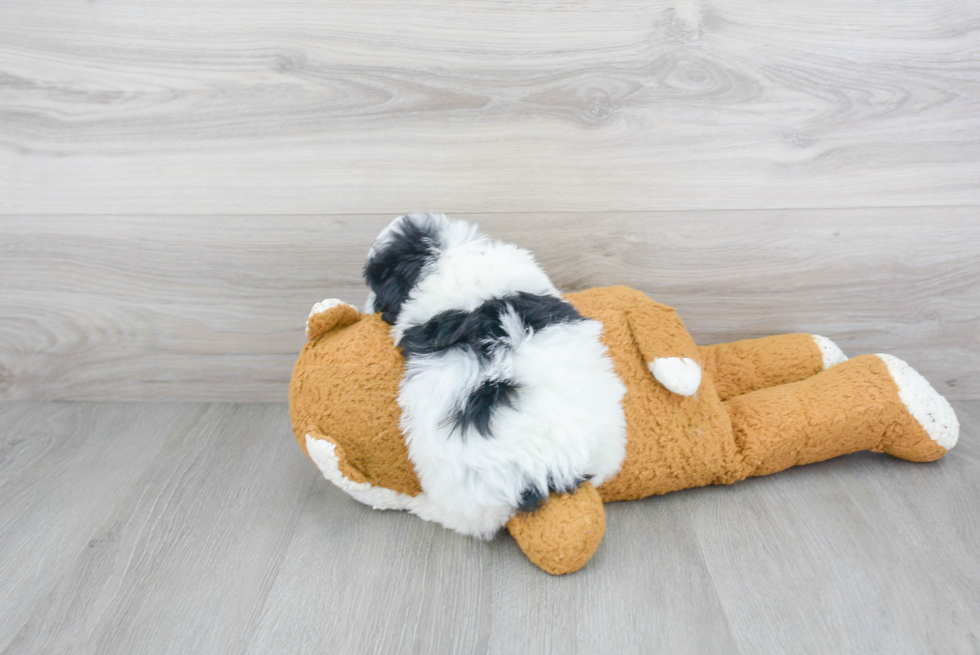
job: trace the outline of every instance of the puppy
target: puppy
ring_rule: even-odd
[[[625,456],[626,424],[621,401],[626,392],[600,339],[602,324],[585,318],[567,303],[527,250],[487,238],[474,225],[429,213],[400,216],[381,232],[369,252],[364,275],[370,290],[365,312],[381,312],[405,358],[405,371],[397,399],[408,452],[436,520],[462,533],[488,539],[518,511],[533,511],[552,492],[570,492],[587,479],[597,486],[617,472]]]

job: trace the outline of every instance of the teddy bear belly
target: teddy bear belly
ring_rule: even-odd
[[[728,415],[715,390],[713,380],[705,379],[696,397],[682,397],[667,391],[648,374],[645,378],[639,377],[627,382],[627,395],[623,402],[627,425],[626,457],[618,474],[601,485],[598,490],[605,502],[636,499],[683,489],[735,481],[740,478],[737,451]]]
[[[740,478],[737,450],[729,418],[711,377],[705,374],[695,396],[687,397],[671,392],[655,379],[642,353],[631,325],[630,306],[634,296],[621,293],[605,293],[601,289],[569,295],[569,299],[584,315],[602,321],[604,329],[602,338],[614,363],[615,369],[627,390],[623,405],[627,426],[626,456],[619,472],[599,486],[598,490],[604,501],[635,499],[708,484],[733,482]],[[686,351],[697,353],[697,346],[679,323],[655,327],[666,332],[670,330],[675,341],[683,344]],[[653,303],[644,297],[641,301]]]

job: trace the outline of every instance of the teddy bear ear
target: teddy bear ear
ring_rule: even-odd
[[[308,340],[313,341],[332,329],[345,327],[354,323],[360,319],[361,314],[355,307],[338,299],[327,299],[314,305],[307,320],[306,328]]]

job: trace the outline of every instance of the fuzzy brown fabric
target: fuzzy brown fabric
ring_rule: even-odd
[[[604,326],[603,338],[619,376],[628,390],[623,402],[627,425],[626,458],[619,473],[598,489],[604,501],[630,500],[733,479],[730,472],[737,455],[729,421],[710,377],[704,375],[696,397],[689,398],[672,393],[654,378],[647,365],[657,357],[688,357],[700,361],[699,350],[672,308],[656,303],[640,292],[627,287],[608,287],[568,295],[568,300],[585,316],[601,321]]]
[[[823,357],[812,336],[808,334],[788,334],[699,347],[704,374],[714,379],[717,392],[722,401],[757,390],[803,380],[823,370]]]
[[[548,573],[559,575],[577,571],[589,561],[601,542],[605,528],[605,514],[601,497],[591,483],[585,482],[572,494],[552,494],[547,502],[539,509],[532,513],[519,512],[507,523],[507,528],[522,550],[533,563]]]
[[[586,483],[574,494],[553,497],[533,515],[518,515],[507,525],[528,557],[549,573],[566,573],[583,566],[601,541],[604,519],[601,502],[627,500],[712,484],[725,484],[868,448],[913,461],[932,461],[947,451],[932,440],[905,407],[884,362],[875,355],[861,356],[822,371],[822,354],[809,335],[784,335],[698,348],[674,311],[625,286],[586,290],[565,296],[582,314],[604,323],[603,340],[627,391],[623,404],[627,422],[626,456],[620,472],[597,489]],[[342,305],[310,318],[308,342],[297,361],[289,391],[294,434],[305,452],[307,435],[333,441],[343,475],[356,482],[366,482],[413,496],[422,492],[399,429],[398,389],[404,361],[380,315],[361,315],[350,306]],[[702,384],[693,398],[672,393],[654,379],[647,365],[657,357],[689,357],[702,365]]]
[[[341,305],[310,320],[310,338],[297,361],[290,386],[290,409],[295,437],[305,452],[307,434],[322,434],[344,452],[347,477],[357,482],[367,482],[413,496],[421,492],[421,486],[410,461],[399,425],[400,411],[396,399],[404,365],[403,358],[392,342],[388,326],[379,315],[360,315],[351,306]],[[358,477],[347,473],[351,468],[356,469]],[[332,320],[334,315],[340,316],[342,320]]]
[[[904,405],[884,362],[876,355],[863,355],[846,361],[803,381],[757,391],[734,398],[725,404],[732,421],[734,437],[741,454],[741,477],[766,475],[794,466],[822,461],[841,455],[864,450],[882,451],[910,461],[933,461],[945,454],[946,449],[932,441]]]

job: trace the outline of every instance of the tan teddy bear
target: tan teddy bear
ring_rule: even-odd
[[[959,426],[951,406],[914,369],[891,355],[864,355],[847,360],[832,342],[817,335],[793,334],[698,347],[673,310],[628,287],[595,288],[561,297],[526,276],[472,297],[435,302],[426,294],[426,279],[440,292],[457,282],[463,290],[500,277],[487,262],[517,254],[534,264],[528,253],[470,231],[462,238],[445,233],[462,227],[436,214],[400,218],[381,235],[369,255],[367,276],[373,290],[367,314],[335,299],[316,304],[307,322],[308,342],[297,360],[290,388],[291,423],[299,444],[327,478],[356,499],[379,509],[400,509],[486,539],[504,524],[531,561],[552,575],[576,571],[590,559],[604,535],[604,502],[635,499],[710,484],[726,484],[858,451],[870,450],[917,462],[935,461],[956,443]],[[393,286],[371,269],[406,237],[415,240],[418,267]],[[591,349],[592,325],[599,340],[593,357],[568,355]],[[446,414],[436,422],[425,423],[432,406]],[[538,284],[536,295],[514,286]],[[413,224],[426,228],[415,234],[404,226]],[[503,269],[519,269],[511,260]]]

